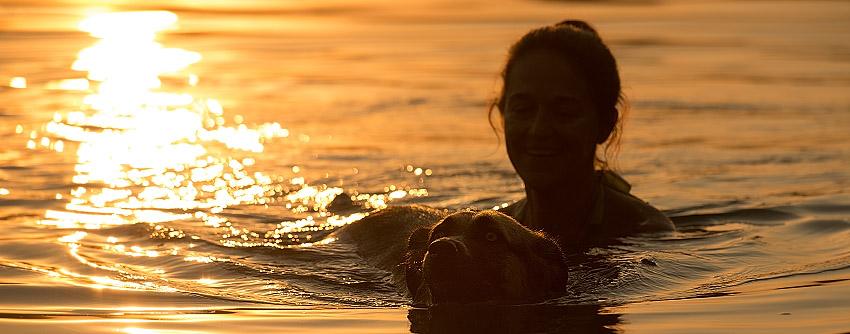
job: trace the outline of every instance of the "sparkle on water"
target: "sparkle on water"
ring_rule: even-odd
[[[267,144],[291,134],[277,122],[248,127],[240,115],[234,115],[234,127],[226,123],[222,106],[217,100],[161,91],[160,75],[175,75],[203,57],[198,53],[176,48],[166,48],[156,41],[156,32],[172,28],[177,21],[177,15],[166,11],[97,14],[84,20],[78,27],[101,40],[80,52],[72,69],[88,72],[87,79],[68,79],[46,83],[46,89],[88,91],[79,109],[55,113],[53,119],[39,131],[17,126],[16,133],[30,137],[27,146],[31,149],[48,149],[60,152],[75,147],[77,159],[70,194],[56,194],[56,198],[68,200],[63,210],[47,210],[40,224],[69,229],[87,230],[127,224],[148,223],[161,238],[200,238],[163,225],[167,222],[194,219],[209,227],[225,229],[219,243],[232,247],[270,246],[275,247],[309,246],[334,241],[330,239],[312,240],[310,232],[329,230],[361,219],[365,213],[352,213],[346,216],[331,214],[326,208],[337,196],[346,195],[342,188],[323,185],[310,186],[302,176],[290,179],[251,170]],[[224,209],[237,205],[268,205],[275,203],[307,218],[277,223],[273,230],[257,232],[234,227],[222,213]],[[182,249],[146,249],[141,246],[122,244],[116,237],[103,239],[103,249],[131,257],[183,256],[185,262],[208,263],[228,260],[196,254]],[[399,189],[389,185],[383,194],[354,193],[350,199],[372,209],[384,208],[388,202],[409,196],[428,196],[427,189]],[[104,287],[171,291],[167,284],[139,283],[102,276],[87,277],[93,287]],[[76,254],[82,239],[88,236],[86,232],[78,231],[58,239],[68,246],[70,254],[83,264],[112,272],[122,272],[120,266],[93,263]],[[48,275],[83,278],[80,274],[61,269]],[[10,87],[26,88],[26,78],[13,78]],[[407,166],[409,172],[431,176],[431,171]],[[199,77],[189,74],[184,76],[188,85],[196,86]],[[200,277],[197,282],[209,285],[217,281]],[[0,195],[8,195],[8,190],[0,188]]]

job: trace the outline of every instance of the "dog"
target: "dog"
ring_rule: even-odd
[[[563,295],[566,291],[568,268],[564,254],[556,241],[543,233],[528,229],[509,216],[494,210],[450,212],[417,205],[388,207],[342,228],[334,237],[341,241],[356,244],[359,253],[368,263],[392,273],[394,282],[401,292],[411,298],[414,306],[428,306],[444,304],[520,304],[540,302]]]

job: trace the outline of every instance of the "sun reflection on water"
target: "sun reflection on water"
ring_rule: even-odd
[[[288,131],[276,123],[264,124],[252,129],[242,124],[236,127],[225,126],[222,116],[223,110],[218,101],[197,99],[190,95],[153,91],[161,86],[159,75],[175,73],[200,60],[201,54],[176,48],[166,48],[154,41],[156,32],[172,26],[177,20],[177,15],[165,11],[98,14],[85,20],[78,27],[102,40],[80,52],[72,69],[88,72],[88,80],[99,82],[96,90],[83,99],[84,109],[56,115],[44,129],[54,137],[61,138],[52,145],[58,152],[63,149],[62,139],[78,143],[77,155],[78,159],[72,182],[80,186],[74,190],[66,211],[48,211],[42,223],[66,227],[98,228],[103,226],[142,222],[154,223],[191,218],[191,213],[162,211],[204,209],[216,214],[227,206],[249,203],[262,203],[273,193],[271,177],[245,169],[254,163],[251,157],[237,158],[214,151],[216,141],[229,149],[255,153],[262,152],[264,141],[288,136]]]
[[[160,76],[183,78],[190,87],[198,84],[198,76],[180,72],[203,57],[198,53],[164,46],[156,41],[156,32],[174,28],[178,16],[166,11],[97,14],[84,20],[78,27],[101,40],[80,52],[72,68],[88,72],[87,79],[68,79],[48,82],[46,89],[87,91],[79,109],[56,113],[40,132],[17,125],[16,133],[28,137],[27,148],[60,152],[76,150],[76,162],[71,180],[73,186],[69,194],[56,193],[56,198],[66,202],[64,210],[47,210],[40,224],[63,228],[93,230],[107,227],[141,223],[149,224],[150,237],[155,239],[192,241],[202,238],[166,225],[179,221],[188,221],[216,231],[221,245],[233,247],[301,247],[333,242],[321,233],[363,218],[367,210],[385,208],[389,202],[407,197],[429,196],[427,190],[407,187],[386,186],[383,193],[368,194],[323,184],[312,185],[303,177],[284,177],[253,170],[266,145],[277,140],[286,140],[291,133],[278,123],[267,123],[248,127],[242,115],[234,115],[232,125],[226,121],[222,105],[217,100],[197,98],[189,94],[165,92]],[[57,239],[68,246],[70,255],[83,264],[106,271],[108,276],[89,276],[91,286],[171,291],[166,280],[132,280],[125,264],[103,263],[79,254],[84,239],[91,238],[87,243],[105,251],[139,259],[173,256],[199,264],[230,261],[207,253],[193,251],[194,242],[183,248],[166,245],[149,247],[112,237],[93,236],[80,231]],[[277,223],[271,230],[255,231],[234,225],[223,210],[239,205],[274,206],[287,209],[298,219]],[[331,213],[328,208],[339,196],[358,208],[343,215]],[[432,170],[408,165],[401,170],[423,177],[431,175]],[[79,278],[77,273],[49,270],[51,275]],[[309,142],[309,135],[300,134],[291,139],[301,143]],[[11,85],[26,88],[25,80],[20,77]],[[163,274],[164,270],[153,268],[142,273]],[[202,278],[196,282],[212,284],[212,280]],[[292,172],[298,174],[302,167],[292,166]],[[0,189],[0,195],[8,194],[7,189]]]

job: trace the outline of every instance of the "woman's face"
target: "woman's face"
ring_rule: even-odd
[[[570,178],[585,176],[588,169],[592,172],[597,140],[600,136],[596,108],[590,97],[589,87],[567,60],[551,51],[538,50],[521,56],[517,59],[505,79],[505,89],[503,111],[505,136],[507,152],[515,169],[528,187],[542,189],[568,185]]]

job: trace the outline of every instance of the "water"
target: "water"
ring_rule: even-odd
[[[306,4],[265,1],[219,2],[149,1],[145,8],[114,5],[109,10],[168,9],[179,16],[178,26],[157,35],[163,47],[198,53],[202,59],[181,70],[161,75],[160,93],[191,94],[191,103],[164,113],[140,112],[128,97],[114,99],[128,112],[100,112],[84,101],[95,89],[72,90],[61,80],[86,78],[86,72],[71,70],[79,52],[99,41],[76,27],[83,19],[107,8],[97,3],[42,1],[0,4],[0,224],[0,321],[5,332],[229,333],[236,329],[293,332],[433,332],[481,330],[653,333],[780,332],[840,333],[850,331],[850,193],[850,42],[850,4],[836,1],[768,1],[746,2],[688,1],[628,2],[484,1],[344,2],[331,0]],[[419,203],[445,208],[488,208],[521,198],[523,190],[486,118],[486,102],[497,88],[496,79],[507,45],[529,29],[569,17],[583,18],[595,24],[616,54],[632,108],[618,162],[634,193],[675,217],[679,232],[669,237],[631,237],[616,245],[572,257],[571,294],[548,304],[518,307],[412,309],[394,290],[386,273],[369,267],[349,245],[325,240],[329,232],[371,210],[388,204]],[[144,69],[144,60],[125,55],[117,69]],[[354,196],[357,207],[329,205],[335,196]]]

